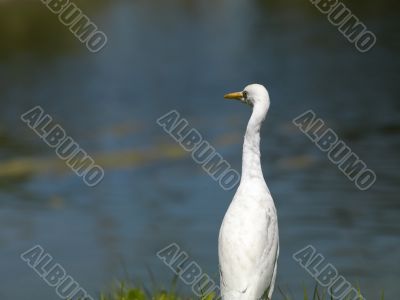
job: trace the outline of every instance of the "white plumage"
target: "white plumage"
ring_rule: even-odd
[[[248,86],[241,92],[227,94],[224,98],[235,99],[248,104],[253,107],[252,115],[248,123],[243,146],[243,154],[241,182],[231,203],[226,213],[220,229],[219,240],[220,286],[222,300],[257,300],[262,298],[271,299],[275,283],[279,248],[278,224],[275,206],[269,190],[263,176],[260,160],[260,129],[269,108],[270,102],[268,93],[263,85],[253,84]]]

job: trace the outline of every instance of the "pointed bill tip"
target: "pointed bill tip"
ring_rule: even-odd
[[[234,93],[229,93],[224,95],[224,98],[227,99],[239,100],[243,99],[243,92],[232,92]]]

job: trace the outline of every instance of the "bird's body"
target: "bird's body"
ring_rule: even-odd
[[[220,287],[222,300],[257,300],[262,298],[271,299],[276,277],[277,260],[279,253],[279,242],[277,216],[273,200],[263,177],[260,160],[260,129],[269,107],[269,97],[265,88],[260,85],[249,85],[243,92],[226,95],[226,98],[235,98],[253,106],[253,112],[248,124],[244,141],[242,171],[241,182],[223,220],[220,231],[219,238]]]

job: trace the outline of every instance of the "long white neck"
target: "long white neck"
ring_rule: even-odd
[[[263,175],[261,166],[260,155],[260,131],[262,123],[264,120],[268,110],[268,106],[261,103],[257,103],[253,108],[252,114],[248,123],[243,146],[242,169],[242,180],[254,178],[258,178],[263,179]]]

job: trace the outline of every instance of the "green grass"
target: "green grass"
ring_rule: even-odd
[[[169,290],[159,289],[151,292],[143,286],[130,286],[124,283],[120,283],[118,287],[114,288],[112,292],[107,294],[103,294],[100,296],[100,300],[191,300],[191,298],[182,296],[175,292],[175,279]],[[206,300],[213,300],[210,298]]]
[[[186,296],[178,293],[175,288],[176,284],[174,282],[169,290],[160,289],[152,292],[142,286],[130,286],[124,283],[120,283],[111,293],[101,295],[99,300],[215,300],[217,299],[216,295],[210,294],[202,297]],[[305,287],[303,293],[303,300],[333,300],[333,298],[326,290],[321,288],[316,285],[310,294]],[[295,299],[289,296],[278,287],[273,298],[275,300],[301,300],[299,299]],[[380,300],[384,300],[384,294],[383,290],[379,299]],[[360,300],[362,300],[360,288],[358,292],[360,296]],[[349,298],[341,300],[354,300]]]

